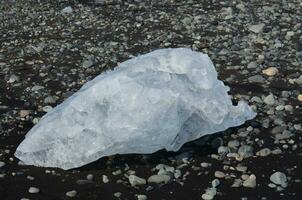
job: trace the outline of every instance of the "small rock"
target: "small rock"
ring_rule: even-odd
[[[255,83],[264,83],[265,82],[265,78],[263,76],[259,75],[255,75],[248,78],[249,83],[250,82]]]
[[[274,105],[275,103],[274,95],[272,94],[269,95],[264,98],[264,102],[268,105]]]
[[[292,112],[293,110],[293,106],[291,105],[285,105],[284,107],[285,111]]]
[[[257,68],[257,63],[255,62],[250,62],[247,66],[248,69],[253,69]]]
[[[93,174],[88,174],[86,178],[88,178],[86,179],[92,181],[94,177]]]
[[[167,175],[163,174],[159,175],[158,173],[157,175],[153,175],[148,178],[148,183],[155,183],[159,184],[162,183],[167,184],[171,179],[171,177]]]
[[[117,192],[113,194],[115,195],[114,196],[118,198],[120,198],[122,194],[121,192]]]
[[[140,200],[147,200],[148,199],[146,195],[145,195],[139,194],[141,195],[137,195],[137,199]]]
[[[236,170],[242,172],[246,172],[247,171],[247,167],[245,166],[238,166],[237,165]]]
[[[27,176],[27,179],[32,180],[36,179],[35,178],[31,176]]]
[[[302,85],[302,75],[300,75],[299,78],[295,79],[295,83],[300,84],[298,85]]]
[[[253,147],[248,145],[242,145],[238,150],[238,154],[243,158],[247,158],[253,156]]]
[[[85,60],[82,65],[83,68],[87,68],[91,67],[94,63],[92,60]]]
[[[271,154],[271,150],[268,148],[264,148],[262,149],[255,154],[260,156],[264,157],[267,156]]]
[[[6,163],[2,161],[0,161],[0,168],[6,165]]]
[[[48,112],[52,110],[53,108],[54,107],[47,105],[49,106],[44,106],[42,109],[43,111],[47,113]]]
[[[228,147],[233,149],[237,149],[238,148],[240,144],[238,140],[232,140],[228,142]]]
[[[38,193],[39,193],[40,189],[39,191],[39,188],[34,187],[30,187],[28,191],[28,192],[33,194]]]
[[[218,149],[218,154],[221,155],[225,155],[230,152],[230,151],[229,147],[224,146],[220,146]]]
[[[298,97],[298,99],[301,103],[302,101],[302,94],[299,94]]]
[[[278,185],[280,185],[284,188],[287,187],[287,177],[284,173],[280,172],[276,172],[270,176],[270,182],[271,180],[274,184]]]
[[[225,173],[220,171],[215,171],[214,176],[217,178],[224,178],[225,177]]]
[[[256,186],[256,177],[253,173],[252,175],[250,175],[248,179],[247,179],[243,182],[243,186],[246,187],[251,188],[255,188]]]
[[[231,187],[241,187],[242,185],[242,180],[240,179],[235,179]]]
[[[109,181],[108,177],[106,175],[102,175],[102,179],[103,183],[108,183]]]
[[[203,162],[199,165],[201,165],[201,167],[205,168],[209,167],[209,163]]]
[[[131,186],[144,185],[146,184],[146,180],[135,175],[130,175],[128,178],[131,185]]]
[[[247,28],[252,32],[257,33],[258,33],[262,32],[263,28],[264,28],[265,24],[261,23],[261,24],[252,25]]]
[[[220,184],[220,183],[219,179],[214,179],[212,182],[212,187],[215,188]]]
[[[21,79],[19,77],[13,74],[14,75],[11,75],[8,81],[8,83],[12,83],[17,82]]]
[[[35,85],[37,86],[33,86],[31,90],[34,92],[39,90],[44,89],[44,87],[39,85]]]
[[[277,107],[276,105],[276,110],[279,111],[285,110],[283,109],[286,108],[282,105],[278,105]]]
[[[123,172],[119,169],[117,170],[113,172],[112,171],[112,175],[116,176],[117,175],[121,174]]]
[[[62,13],[68,13],[68,14],[73,12],[73,10],[71,6],[68,6],[61,10]]]
[[[77,195],[77,191],[75,190],[70,191],[66,192],[66,196],[72,198],[76,196]]]
[[[54,96],[49,96],[45,98],[44,101],[45,104],[52,104],[56,103],[56,102],[58,98]]]
[[[202,199],[205,200],[210,200],[214,199],[214,198],[217,193],[217,192],[216,188],[208,188],[204,194],[202,194]]]
[[[20,117],[23,118],[24,118],[30,114],[30,111],[28,110],[21,110],[19,114]]]
[[[274,67],[270,67],[264,70],[262,70],[262,73],[267,75],[268,76],[273,76],[277,74],[278,73],[278,69]]]

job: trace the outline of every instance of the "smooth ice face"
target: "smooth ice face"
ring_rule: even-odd
[[[207,55],[183,48],[175,49],[162,49],[131,59],[120,64],[114,70],[103,73],[84,85],[80,90],[48,113],[29,131],[24,140],[17,149],[15,155],[26,164],[31,165],[69,169],[84,165],[105,156],[116,154],[141,153],[151,153],[164,148],[169,151],[176,151],[185,143],[196,139],[204,135],[222,131],[230,127],[237,126],[252,118],[256,115],[246,103],[240,101],[238,106],[233,106],[230,98],[226,92],[230,89],[217,79],[217,73],[211,61]]]

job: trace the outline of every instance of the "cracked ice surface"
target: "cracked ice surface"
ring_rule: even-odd
[[[27,133],[26,137],[17,149],[15,155],[26,164],[31,165],[68,169],[82,166],[105,156],[116,154],[141,153],[151,153],[164,148],[169,151],[176,151],[185,143],[205,135],[225,130],[230,127],[241,125],[247,120],[254,118],[256,114],[246,103],[240,101],[237,106],[233,106],[230,98],[227,93],[229,89],[219,80],[213,64],[207,55],[184,48],[163,49],[133,58],[118,65],[114,70],[103,73],[84,85],[79,91],[49,112]]]

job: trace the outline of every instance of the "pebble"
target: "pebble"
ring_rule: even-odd
[[[204,194],[202,194],[202,199],[205,200],[210,200],[214,199],[214,198],[217,193],[217,192],[216,188],[208,188]]]
[[[253,173],[252,175],[250,175],[248,179],[247,179],[243,182],[243,186],[246,187],[251,188],[255,188],[256,186],[256,177]]]
[[[56,103],[56,102],[58,98],[54,96],[49,96],[45,98],[44,101],[45,104],[52,104]]]
[[[113,194],[115,197],[120,198],[122,194],[121,192],[117,192]]]
[[[284,108],[284,105],[278,105],[278,107],[277,105],[275,109],[278,111],[280,111],[284,110],[285,106]]]
[[[261,98],[257,96],[255,96],[251,98],[251,102],[254,102],[262,104],[263,102]]]
[[[261,24],[250,25],[248,28],[251,32],[258,33],[262,32],[263,28],[264,28],[265,24],[261,23]]]
[[[295,83],[300,84],[298,85],[302,85],[302,75],[300,75],[299,78],[295,79]]]
[[[112,175],[116,176],[117,175],[121,174],[123,172],[119,169],[117,170],[113,172],[112,171]]]
[[[108,177],[106,175],[102,175],[102,179],[103,183],[108,183],[109,181]]]
[[[70,191],[66,192],[66,196],[72,198],[76,196],[77,195],[77,191],[75,190]]]
[[[28,192],[33,194],[38,193],[39,193],[40,189],[35,187],[30,187],[28,191]]]
[[[219,179],[214,179],[212,182],[212,187],[215,188],[218,186],[219,186],[220,182]]]
[[[210,166],[210,164],[205,162],[203,162],[199,165],[201,165],[201,167],[206,168]]]
[[[73,10],[71,6],[68,6],[61,10],[62,13],[68,13],[69,14],[73,12]]]
[[[13,74],[14,75],[11,75],[8,81],[8,83],[12,83],[17,82],[21,79],[19,77]]]
[[[247,158],[253,156],[253,147],[249,145],[242,145],[238,150],[238,154],[243,158]]]
[[[31,176],[27,176],[27,179],[32,180],[36,179],[35,178]]]
[[[24,118],[30,114],[30,111],[28,110],[20,110],[19,116],[22,118]]]
[[[214,176],[217,178],[224,178],[225,177],[225,173],[220,171],[215,171]]]
[[[146,195],[139,194],[138,196],[137,194],[137,199],[140,200],[147,200],[148,199]]]
[[[158,173],[157,175],[153,175],[148,178],[148,183],[156,183],[158,184],[163,183],[167,184],[171,179],[171,177],[167,175],[163,174],[159,175]]]
[[[94,177],[93,174],[88,174],[86,178],[88,178],[86,179],[92,181]]]
[[[242,185],[242,180],[240,179],[234,179],[234,181],[231,187],[241,187]]]
[[[220,146],[218,149],[218,154],[223,155],[225,155],[230,152],[230,151],[229,147],[224,146]]]
[[[257,68],[257,63],[255,62],[250,62],[247,66],[248,69],[253,69]]]
[[[247,171],[247,167],[245,166],[238,166],[237,165],[236,170],[242,172],[246,172]]]
[[[302,94],[299,94],[298,97],[298,99],[301,103],[302,101]]]
[[[34,92],[39,90],[44,89],[44,87],[39,85],[35,85],[37,86],[33,86],[31,90]]]
[[[92,60],[85,60],[82,65],[83,68],[87,68],[91,67],[94,63]]]
[[[239,147],[240,143],[238,140],[232,140],[228,142],[228,147],[233,149],[237,149]]]
[[[277,171],[279,172],[276,172],[270,176],[270,181],[277,185],[281,185],[283,188],[287,187],[287,177],[284,173]]]
[[[132,187],[133,186],[144,185],[146,184],[146,180],[143,178],[141,178],[135,175],[130,175],[128,178],[129,181]]]
[[[275,100],[273,94],[270,94],[264,98],[264,103],[266,103],[268,105],[274,105],[275,104]]]
[[[271,150],[268,148],[264,148],[262,149],[255,154],[260,156],[264,157],[267,156],[271,154]]]
[[[43,111],[47,113],[48,112],[52,110],[53,108],[54,107],[47,105],[49,106],[44,106],[42,109]]]
[[[262,70],[262,73],[268,76],[274,76],[278,73],[278,69],[274,67],[270,67],[264,70]]]
[[[2,161],[0,161],[0,168],[6,165],[6,163]]]
[[[250,82],[255,83],[264,83],[265,81],[264,77],[260,75],[255,75],[248,78],[249,83]]]
[[[293,110],[293,106],[291,105],[285,105],[284,107],[285,111],[292,112]]]

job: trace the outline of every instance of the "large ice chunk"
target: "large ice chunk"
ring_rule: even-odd
[[[49,112],[29,131],[24,140],[17,149],[15,155],[26,164],[31,165],[69,169],[84,165],[105,156],[116,154],[141,153],[151,153],[164,148],[169,151],[176,151],[185,143],[196,139],[204,135],[222,131],[230,127],[237,126],[252,118],[256,115],[246,103],[240,101],[237,106],[233,106],[230,98],[226,92],[230,89],[217,79],[217,73],[211,61],[207,55],[184,48],[163,49],[133,58],[118,65],[114,70],[103,73],[84,85],[79,91]]]

